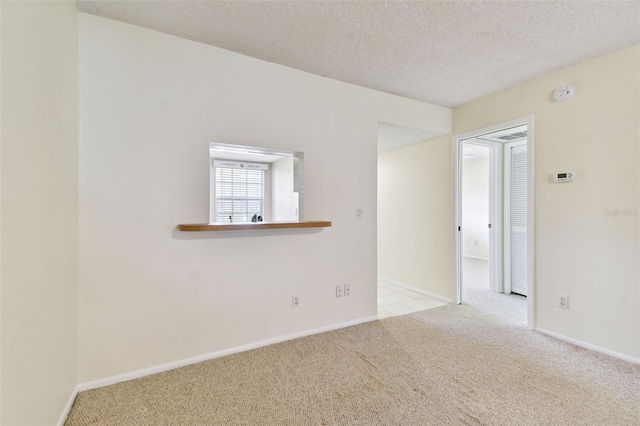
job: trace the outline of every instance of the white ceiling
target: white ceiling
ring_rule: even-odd
[[[271,163],[279,160],[285,157],[290,157],[295,155],[295,153],[286,151],[274,150],[266,148],[252,146],[210,142],[209,147],[209,154],[210,158],[219,159],[250,162]]]
[[[490,149],[485,146],[474,145],[469,143],[462,143],[463,155],[463,159],[485,158],[489,156]]]
[[[501,1],[497,2],[437,1],[268,1],[260,2],[238,1],[148,1],[77,1],[80,11],[118,20],[216,46],[253,57],[335,79],[443,106],[454,107],[515,85],[542,74],[640,43],[640,1]]]
[[[442,135],[440,134],[421,129],[416,129],[397,125],[389,123],[379,122],[378,127],[378,140],[377,138],[378,152],[380,153],[399,148],[424,141]]]
[[[264,154],[260,154],[244,153],[223,151],[221,150],[210,149],[210,158],[222,160],[228,160],[249,162],[266,163],[272,163],[285,157],[281,156]]]

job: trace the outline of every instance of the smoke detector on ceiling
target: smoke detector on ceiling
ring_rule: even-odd
[[[561,86],[554,90],[553,97],[556,102],[559,102],[567,100],[573,97],[575,93],[575,88],[572,86]]]

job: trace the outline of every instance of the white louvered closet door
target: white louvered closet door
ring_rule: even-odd
[[[527,148],[526,143],[510,145],[506,146],[509,166],[505,177],[507,180],[509,204],[504,208],[509,215],[509,220],[505,221],[509,224],[508,235],[508,243],[509,257],[508,276],[506,280],[510,281],[511,292],[527,296]]]

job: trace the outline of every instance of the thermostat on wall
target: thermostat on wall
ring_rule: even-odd
[[[559,183],[570,182],[574,181],[575,177],[575,172],[560,172],[562,173],[557,173],[553,174],[553,181]]]

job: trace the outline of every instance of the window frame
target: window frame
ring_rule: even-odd
[[[245,169],[245,171],[256,170],[263,172],[262,181],[262,217],[264,222],[269,222],[271,206],[270,200],[271,196],[271,168],[269,163],[265,163],[242,161],[231,160],[215,158],[210,158],[210,191],[212,195],[210,202],[210,223],[224,224],[225,223],[231,223],[228,218],[218,221],[218,205],[220,198],[217,193],[217,169],[242,169],[245,167],[238,166],[241,164],[245,166],[252,166],[252,169]],[[232,200],[236,199],[241,201],[258,200],[257,198],[239,197],[226,198],[226,200]],[[251,223],[251,215],[247,214],[247,221],[242,221],[234,220],[233,223]]]

